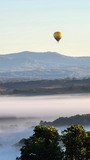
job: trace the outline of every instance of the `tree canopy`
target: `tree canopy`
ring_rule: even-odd
[[[82,125],[72,125],[63,131],[61,135],[60,136],[58,132],[55,127],[39,125],[34,128],[34,134],[30,137],[26,139],[24,139],[24,143],[21,149],[21,156],[16,158],[16,160],[90,160],[90,132],[85,130]]]
[[[85,141],[87,136],[86,132],[83,127],[84,126],[78,125],[72,125],[72,126],[68,128],[62,132],[63,136],[62,134],[62,140],[66,150],[65,151],[65,159],[68,160],[82,160],[86,159],[86,152]]]
[[[21,149],[21,157],[17,158],[19,160],[58,160],[62,159],[62,154],[61,149],[59,143],[59,135],[56,129],[53,127],[47,126],[49,127],[43,126],[36,126],[34,130],[34,132],[33,136],[28,138],[27,140],[26,138],[24,145]]]

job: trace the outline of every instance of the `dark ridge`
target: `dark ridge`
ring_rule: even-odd
[[[85,114],[81,115],[77,115],[69,117],[60,117],[57,119],[51,122],[41,121],[40,124],[42,125],[46,125],[59,126],[71,125],[76,124],[85,125],[83,126],[87,125],[90,125],[90,114]]]
[[[63,94],[80,93],[90,93],[90,78],[86,79],[74,79],[76,78],[71,79],[67,78],[68,79],[63,79],[49,80],[45,80],[23,81],[19,81],[3,82],[5,83],[1,82],[0,85],[0,95],[46,95],[59,94]]]

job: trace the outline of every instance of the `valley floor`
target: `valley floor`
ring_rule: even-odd
[[[14,81],[15,80],[8,82],[0,82],[0,95],[46,95],[59,94],[63,94],[80,93],[90,93],[90,78],[86,79],[68,79],[52,80],[43,80],[27,81],[18,81],[20,80]]]

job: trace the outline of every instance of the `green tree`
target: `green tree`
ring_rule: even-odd
[[[65,159],[68,160],[83,160],[87,158],[85,158],[86,156],[86,148],[84,144],[85,144],[86,135],[86,131],[84,129],[81,125],[72,125],[72,126],[68,128],[62,132],[62,138],[61,138],[65,147]]]
[[[62,160],[63,155],[61,151],[59,139],[60,138],[58,133],[56,129],[54,127],[46,126],[36,126],[34,130],[34,132],[33,136],[25,140],[24,146],[21,149],[21,156],[16,160]]]
[[[86,153],[86,160],[90,160],[90,131],[88,131],[87,134],[85,141]]]

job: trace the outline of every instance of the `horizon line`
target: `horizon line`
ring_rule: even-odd
[[[23,50],[25,51],[20,51],[8,53],[5,53],[1,54],[0,52],[0,56],[4,56],[17,54],[26,52],[29,53],[55,53],[63,56],[77,58],[90,58],[90,56],[87,55],[83,56],[85,55],[81,56],[77,56],[73,55],[75,56],[71,55],[68,55],[57,52],[53,51],[33,51]]]

